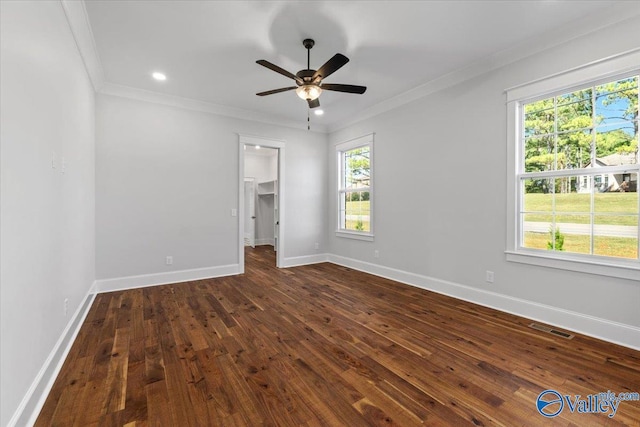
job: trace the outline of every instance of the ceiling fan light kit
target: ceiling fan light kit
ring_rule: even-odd
[[[306,84],[298,87],[296,90],[297,95],[302,99],[307,101],[316,99],[321,95],[322,90],[319,86],[311,84]]]
[[[311,69],[310,64],[310,51],[315,43],[313,39],[305,39],[302,44],[307,50],[307,69],[300,70],[295,75],[268,61],[259,59],[256,63],[294,80],[297,85],[258,93],[257,96],[264,96],[287,91],[294,90],[301,99],[306,100],[310,109],[319,107],[320,105],[318,98],[324,90],[358,94],[363,94],[366,90],[365,86],[338,84],[322,84],[323,79],[327,77],[345,65],[349,60],[347,57],[339,53],[336,54],[317,70]]]

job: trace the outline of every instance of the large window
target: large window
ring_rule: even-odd
[[[636,70],[618,75],[596,78],[578,85],[571,85],[549,92],[511,101],[509,111],[514,117],[512,122],[513,142],[516,146],[514,162],[515,181],[513,202],[516,208],[511,236],[514,245],[506,251],[518,255],[536,255],[547,259],[568,260],[574,262],[572,269],[582,271],[575,263],[622,267],[634,271],[612,274],[621,277],[634,277],[640,268],[638,179],[640,172],[638,157],[638,118],[639,74]],[[564,74],[560,80],[566,81],[568,76]],[[537,82],[536,87],[545,86]]]
[[[370,240],[373,236],[372,206],[373,178],[373,135],[368,135],[363,137],[337,145],[336,149],[338,160],[338,220],[337,235],[344,237],[352,237]]]

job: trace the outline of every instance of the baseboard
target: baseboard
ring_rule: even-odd
[[[82,325],[95,298],[95,293],[89,290],[82,303],[73,315],[26,393],[11,419],[10,419],[6,427],[23,426],[30,426],[34,424],[45,402]]]
[[[266,238],[262,239],[257,239],[255,240],[255,244],[256,246],[269,245],[274,246],[275,244],[275,239],[273,238]]]
[[[117,278],[96,280],[96,292],[101,293],[124,290],[153,286],[181,282],[205,279],[240,274],[240,266],[237,264],[175,271],[123,277]]]
[[[400,282],[406,284],[498,310],[538,321],[640,351],[640,328],[592,316],[534,302],[468,286],[378,265],[336,255],[331,254],[327,256],[329,262]]]
[[[285,268],[305,265],[312,264],[320,263],[329,261],[329,254],[316,254],[312,255],[295,257],[284,258],[284,265],[280,266]]]

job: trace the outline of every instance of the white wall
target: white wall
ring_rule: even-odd
[[[371,270],[381,266],[470,287],[457,289],[457,294],[474,300],[475,289],[546,305],[636,327],[640,326],[640,281],[618,279],[506,262],[504,253],[506,237],[506,116],[504,89],[638,47],[638,23],[636,18],[556,47],[435,93],[399,108],[349,126],[331,134],[328,156],[335,158],[333,145],[375,131],[375,242],[364,242],[335,237],[331,232],[330,253],[368,263]],[[333,230],[336,222],[336,197],[330,193],[328,212]],[[330,189],[336,188],[336,166],[332,159],[330,167]],[[495,284],[485,284],[485,270],[495,271]],[[640,346],[640,336],[637,329],[628,337]],[[374,249],[379,249],[380,258],[374,258]],[[507,304],[502,309],[515,309]]]
[[[0,224],[1,336],[1,392],[0,425],[7,425],[74,314],[87,295],[95,277],[94,254],[94,93],[59,2],[3,2],[1,6],[0,36],[1,46],[0,70],[1,208]],[[68,316],[64,315],[63,306],[65,297],[69,299]],[[63,174],[61,165],[62,157],[67,164]],[[55,152],[56,169],[51,167]]]
[[[97,146],[96,151],[96,266],[98,279],[115,279],[133,276],[234,265],[238,265],[238,217],[231,217],[231,210],[238,207],[238,133],[283,140],[286,144],[286,208],[289,220],[283,225],[286,239],[285,257],[295,257],[315,254],[314,242],[325,242],[326,235],[324,202],[326,198],[326,135],[236,119],[109,95],[98,95],[96,107]],[[164,265],[167,254],[174,257],[173,266]]]
[[[255,154],[250,151],[245,151],[244,155],[245,157],[245,177],[250,178],[255,178],[257,185],[257,183],[269,181],[277,179],[277,150],[273,149],[264,148],[260,151],[267,151],[274,154],[268,156],[260,154]]]

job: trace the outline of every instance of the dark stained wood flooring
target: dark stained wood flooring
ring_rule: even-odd
[[[426,425],[435,426],[640,425],[640,402],[622,402],[612,420],[602,414],[571,413],[566,407],[557,418],[545,419],[536,411],[535,400],[542,391],[552,388],[564,394],[585,396],[602,392],[640,392],[640,352],[578,335],[571,341],[531,329],[528,320],[328,263],[276,270],[272,247],[260,247],[246,251],[246,275],[236,276],[100,294],[96,298],[35,425],[40,426],[403,426]]]

